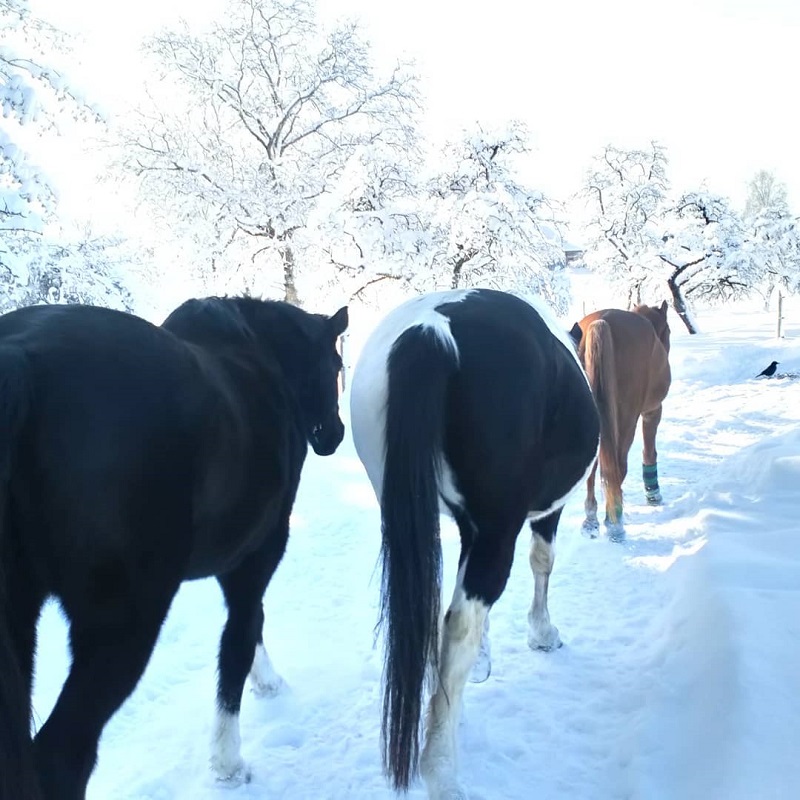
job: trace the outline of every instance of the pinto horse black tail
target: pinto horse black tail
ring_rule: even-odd
[[[439,534],[439,494],[447,385],[458,364],[457,352],[434,329],[417,325],[405,331],[395,342],[388,360],[388,399],[386,411],[386,444],[382,494],[382,551],[383,569],[381,621],[386,625],[386,637],[382,737],[384,766],[396,790],[406,790],[417,772],[419,759],[419,729],[427,668],[438,666],[438,634],[441,599],[441,550]]]
[[[8,532],[5,528],[9,485],[17,436],[26,414],[29,394],[24,356],[12,350],[2,349],[0,353],[0,800],[37,800],[40,796],[33,766],[33,753],[30,735],[30,712],[29,691],[14,650],[8,620],[11,611],[7,594],[6,577],[14,567],[10,564],[13,547],[8,540]]]

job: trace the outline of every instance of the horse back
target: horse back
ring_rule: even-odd
[[[71,306],[21,310],[0,318],[0,342],[23,353],[28,365],[31,398],[18,440],[10,480],[13,529],[21,551],[35,567],[46,590],[67,597],[87,578],[100,586],[145,580],[152,570],[168,571],[179,579],[213,573],[233,563],[253,546],[249,533],[275,516],[288,483],[283,464],[287,444],[286,403],[270,382],[245,404],[241,387],[250,389],[259,384],[258,368],[240,363],[230,369],[215,363],[170,333],[133,316],[98,308]],[[267,425],[258,425],[254,407],[259,401],[276,415]]]

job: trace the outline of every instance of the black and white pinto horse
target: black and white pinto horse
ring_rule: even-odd
[[[560,644],[557,629],[551,625],[547,605],[548,582],[554,561],[553,543],[562,508],[572,490],[584,482],[598,454],[599,420],[589,386],[571,341],[543,303],[531,303],[502,292],[482,289],[439,292],[415,298],[392,311],[368,338],[354,372],[351,390],[351,417],[354,442],[381,506],[383,545],[382,617],[386,640],[382,737],[384,763],[395,789],[406,790],[419,765],[419,729],[426,673],[431,667],[435,682],[428,712],[421,770],[431,798],[467,798],[457,779],[455,736],[463,689],[486,635],[489,610],[502,594],[509,576],[517,537],[527,518],[532,531],[530,562],[536,584],[529,619],[531,648],[552,649]],[[441,581],[440,512],[450,513],[458,525],[461,544],[457,584],[444,621],[439,652]]]
[[[122,312],[83,306],[43,306],[22,309],[0,317],[0,784],[0,800],[77,800],[84,799],[103,727],[135,687],[146,666],[173,597],[184,580],[216,575],[229,611],[219,647],[217,707],[211,763],[219,779],[236,783],[248,779],[240,753],[238,715],[245,680],[249,671],[256,691],[271,692],[279,683],[262,642],[262,596],[284,552],[289,532],[289,519],[309,442],[319,455],[333,454],[345,434],[338,410],[339,337],[348,325],[346,307],[331,317],[307,313],[289,304],[242,298],[210,299],[185,302],[159,327]],[[29,725],[38,615],[47,596],[58,598],[70,623],[71,668],[52,713],[31,742]]]

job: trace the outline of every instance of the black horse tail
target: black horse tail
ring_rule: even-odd
[[[441,548],[439,534],[439,494],[445,415],[445,402],[449,379],[459,367],[456,349],[430,327],[417,326],[407,329],[396,341],[388,358],[388,397],[386,413],[386,449],[381,502],[383,579],[381,598],[386,640],[382,732],[383,764],[396,790],[405,791],[419,768],[419,731],[425,681],[428,668],[438,669],[438,639],[441,598]]]
[[[0,353],[0,800],[36,800],[40,797],[33,765],[33,753],[30,735],[30,712],[29,695],[12,642],[7,619],[10,612],[5,577],[14,567],[10,565],[11,550],[6,531],[8,490],[17,435],[26,416],[29,397],[26,366],[23,356],[17,351],[2,349]]]
[[[621,513],[622,501],[622,475],[619,462],[619,429],[617,415],[618,402],[615,355],[610,325],[604,319],[597,319],[587,327],[584,343],[585,347],[584,360],[587,376],[593,393],[600,417],[600,446],[598,458],[601,476],[607,496],[611,501],[608,505],[614,512],[615,517]],[[619,521],[615,518],[611,522]]]

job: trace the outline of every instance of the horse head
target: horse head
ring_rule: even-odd
[[[309,313],[288,303],[241,298],[237,301],[248,326],[255,336],[277,358],[296,404],[299,424],[308,442],[318,455],[330,455],[336,450],[344,435],[344,425],[339,416],[339,374],[342,368],[342,360],[337,349],[338,339],[348,326],[348,310],[345,306],[331,316]]]
[[[333,316],[314,315],[319,321],[317,342],[310,352],[311,358],[306,372],[307,380],[299,396],[307,439],[316,453],[323,456],[333,454],[344,437],[344,425],[339,415],[339,377],[343,363],[337,348],[338,339],[346,330],[348,323],[348,310],[346,306],[341,308]]]
[[[660,306],[653,306],[641,305],[634,308],[634,312],[644,317],[650,321],[656,332],[657,335],[668,354],[670,349],[670,330],[668,322],[667,313],[668,305],[665,299]]]

